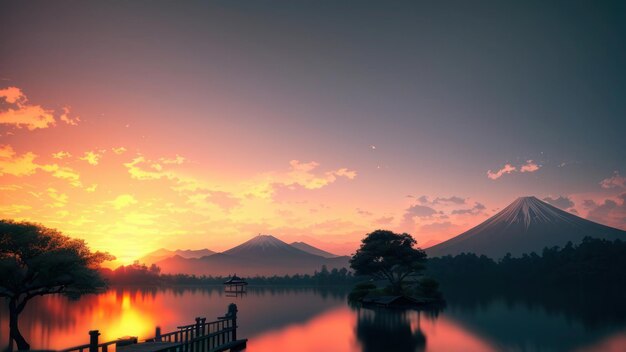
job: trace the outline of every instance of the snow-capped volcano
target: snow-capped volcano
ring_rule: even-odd
[[[484,222],[460,235],[425,250],[429,256],[455,255],[463,252],[470,253],[483,254],[493,258],[499,258],[509,253],[515,256],[532,252],[540,253],[546,247],[563,246],[569,241],[577,244],[586,236],[613,240],[618,238],[626,240],[626,232],[587,220],[557,208],[531,196],[519,198],[495,215]]]
[[[248,258],[252,258],[272,256],[287,257],[311,257],[311,254],[296,248],[271,235],[258,235],[243,243],[224,252],[224,254]]]
[[[525,228],[529,228],[534,223],[549,223],[559,221],[571,222],[575,219],[585,220],[569,213],[565,212],[542,201],[533,196],[521,197],[517,199],[503,210],[490,219],[497,223],[498,222],[508,224],[523,224]]]

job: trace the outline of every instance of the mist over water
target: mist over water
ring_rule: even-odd
[[[277,288],[251,287],[246,295],[233,297],[225,294],[220,287],[174,289],[138,289],[116,288],[100,294],[85,296],[75,301],[59,296],[38,297],[29,304],[20,318],[21,330],[34,349],[60,349],[88,342],[88,330],[100,329],[102,342],[129,335],[142,339],[152,337],[157,324],[165,331],[175,330],[177,325],[190,324],[197,315],[212,320],[224,314],[229,303],[237,303],[239,310],[239,327],[238,336],[249,339],[247,351],[384,351],[615,351],[626,342],[626,308],[624,303],[610,304],[621,300],[608,298],[606,293],[596,293],[594,298],[587,293],[558,292],[534,294],[525,292],[490,294],[446,289],[448,304],[444,310],[427,312],[360,309],[351,307],[347,303],[347,289]],[[0,341],[8,342],[8,313],[4,304],[0,310]]]

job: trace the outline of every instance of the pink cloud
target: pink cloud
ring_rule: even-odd
[[[500,170],[496,171],[488,170],[487,173],[487,177],[493,180],[495,180],[501,177],[506,174],[510,174],[515,172],[530,173],[538,171],[542,166],[538,164],[532,160],[528,160],[523,164],[519,168],[509,163],[505,164]]]
[[[512,165],[507,163],[507,164],[503,165],[505,166],[499,170],[495,172],[491,171],[493,170],[488,170],[487,173],[488,178],[495,180],[499,178],[505,174],[509,174],[513,172],[517,171],[517,168]]]
[[[534,172],[540,169],[541,165],[536,164],[533,160],[527,160],[526,164],[522,165],[520,168],[520,172]]]
[[[615,171],[612,177],[607,178],[601,181],[600,183],[601,187],[606,189],[615,188],[626,188],[626,177],[621,176],[618,171]]]
[[[593,200],[588,199],[583,202],[583,206],[589,210],[586,218],[593,221],[610,226],[625,229],[626,227],[626,193],[622,193],[615,197],[607,198],[597,202]]]
[[[63,107],[63,112],[60,117],[59,117],[61,121],[65,122],[66,124],[75,126],[76,125],[80,122],[80,117],[77,116],[73,117],[70,116],[70,111],[69,107]]]

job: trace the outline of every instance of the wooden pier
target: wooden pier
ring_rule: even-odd
[[[111,352],[115,351],[122,352],[205,352],[240,351],[246,347],[247,339],[237,339],[237,308],[236,304],[230,304],[225,316],[216,318],[219,320],[207,322],[205,318],[197,317],[195,324],[178,326],[176,331],[161,334],[160,326],[155,328],[155,336],[144,341],[138,341],[137,337],[123,337],[116,340],[105,342],[99,342],[98,338],[100,334],[98,330],[89,331],[90,343],[61,350],[60,352]]]

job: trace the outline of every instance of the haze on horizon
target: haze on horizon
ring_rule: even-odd
[[[205,1],[0,2],[0,212],[2,218],[35,221],[87,240],[94,249],[110,251],[125,263],[158,248],[225,250],[263,232],[289,242],[301,240],[337,254],[351,254],[364,234],[380,228],[411,233],[423,245],[444,241],[479,223],[520,196],[531,195],[590,220],[626,230],[626,66],[626,4],[620,1],[588,2],[408,2],[360,1],[357,6],[347,2]]]

